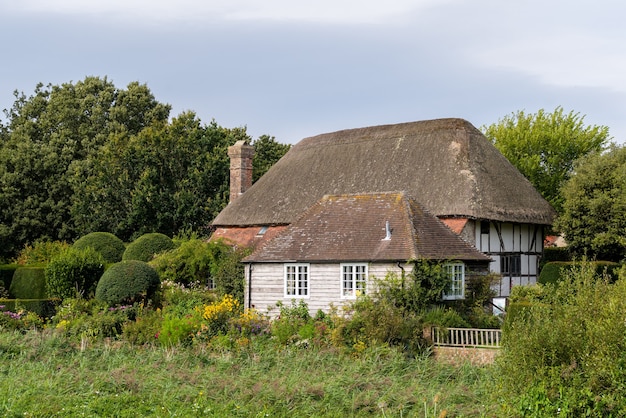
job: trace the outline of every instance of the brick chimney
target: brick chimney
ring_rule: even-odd
[[[247,144],[242,139],[228,148],[228,155],[230,158],[230,202],[232,202],[247,190],[252,184],[252,166],[254,151],[253,146]]]

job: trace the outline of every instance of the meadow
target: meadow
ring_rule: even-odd
[[[199,344],[170,346],[154,345],[137,346],[127,342],[107,339],[78,341],[51,330],[5,331],[0,332],[0,415],[8,417],[50,417],[57,416],[120,417],[150,416],[161,417],[281,417],[285,416],[330,417],[382,416],[387,417],[456,417],[497,416],[497,409],[490,398],[492,382],[492,368],[468,365],[453,366],[438,363],[426,352],[418,357],[408,357],[397,349],[384,345],[373,345],[350,355],[339,352],[334,348],[309,345],[279,345],[270,336],[252,338],[244,345],[220,350]]]

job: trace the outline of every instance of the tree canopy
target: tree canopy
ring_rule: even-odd
[[[575,167],[575,173],[564,186],[563,191],[564,202],[562,214],[557,221],[556,227],[563,232],[573,253],[578,257],[585,256],[592,259],[615,261],[619,262],[626,257],[626,147],[612,146],[607,152],[590,154],[578,162]]]
[[[0,126],[0,258],[11,258],[25,245],[40,240],[72,241],[79,236],[94,231],[112,232],[127,242],[147,232],[160,232],[171,236],[182,230],[202,232],[228,201],[229,162],[226,149],[238,140],[252,141],[244,127],[230,129],[221,127],[214,121],[207,125],[202,124],[193,112],[186,112],[169,121],[170,106],[158,102],[146,85],[133,82],[124,89],[118,89],[106,78],[88,77],[79,82],[44,86],[40,83],[31,97],[15,91],[15,101],[11,109],[5,110],[6,123]],[[258,151],[254,169],[258,173],[264,172],[287,151],[288,146],[276,142],[273,137],[263,136],[254,144]]]
[[[605,126],[587,126],[584,122],[584,116],[572,111],[565,113],[562,107],[557,107],[554,112],[547,112],[542,109],[534,114],[528,114],[523,111],[514,112],[488,127],[481,127],[484,133],[500,151],[534,186],[545,199],[560,213],[562,212],[563,198],[560,192],[563,185],[572,174],[574,163],[577,159],[591,153],[600,151],[607,146],[609,139],[609,129]]]

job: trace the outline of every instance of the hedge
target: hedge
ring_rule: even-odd
[[[541,284],[555,283],[561,280],[564,272],[580,264],[580,262],[562,262],[557,261],[546,263],[543,267],[537,281]],[[618,276],[618,270],[621,268],[621,264],[607,261],[595,261],[589,263],[595,266],[595,271],[597,275],[601,275],[607,273],[611,281],[617,280]]]
[[[46,287],[45,272],[45,267],[19,267],[15,272],[9,290],[9,297],[17,299],[47,299]]]

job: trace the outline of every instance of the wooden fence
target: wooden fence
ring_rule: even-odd
[[[443,328],[433,327],[431,330],[431,338],[435,346],[452,347],[466,347],[489,348],[499,348],[501,340],[501,329],[484,329],[462,328]]]

